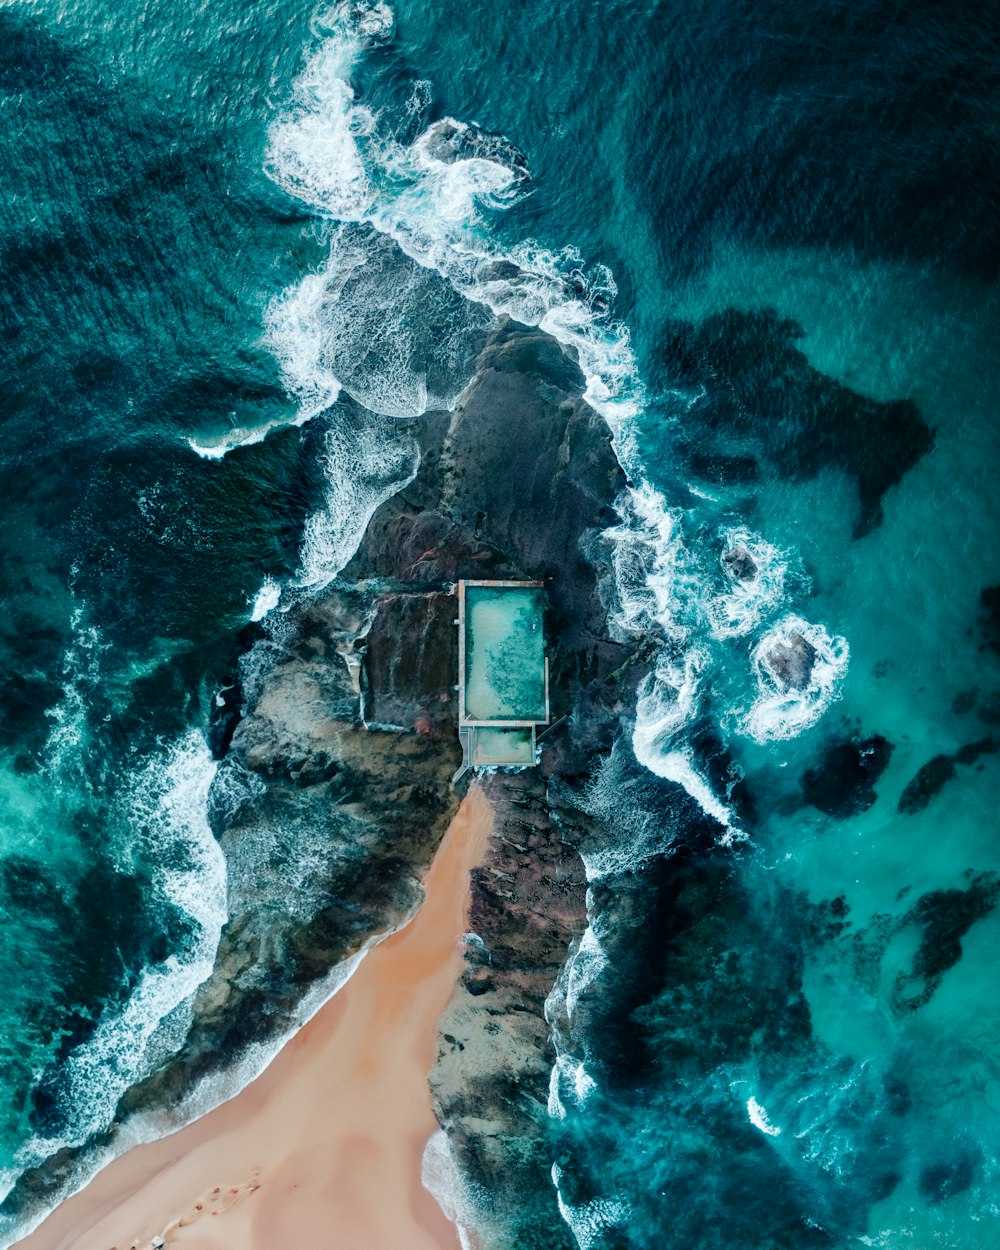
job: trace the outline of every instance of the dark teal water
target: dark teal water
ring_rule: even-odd
[[[594,810],[620,812],[627,791],[651,821],[610,820],[608,847],[591,861],[591,929],[552,1000],[560,1053],[551,1102],[558,1199],[580,1247],[988,1246],[1000,1196],[1000,1038],[995,975],[1000,674],[996,565],[999,17],[983,5],[567,3],[317,11],[280,4],[114,6],[85,1],[7,5],[0,12],[0,133],[7,192],[0,210],[4,622],[0,692],[1,976],[0,1170],[8,1177],[104,1129],[123,1090],[183,1043],[190,994],[211,965],[225,913],[225,866],[208,826],[209,712],[252,616],[331,577],[380,498],[410,467],[391,421],[452,400],[466,380],[475,337],[501,311],[543,326],[577,351],[637,486],[620,535],[620,627],[657,630],[662,658],[617,754],[597,771]],[[793,631],[817,649],[807,689],[783,691],[765,659]],[[736,541],[759,569],[750,590],[727,575],[720,555]],[[617,900],[635,893],[647,909],[641,932],[612,932]],[[857,743],[886,766],[868,786]]]

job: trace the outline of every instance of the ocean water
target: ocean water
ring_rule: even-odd
[[[56,1152],[100,1137],[128,1088],[184,1044],[193,992],[211,968],[226,915],[227,865],[208,824],[212,710],[251,624],[325,585],[347,561],[376,505],[415,472],[414,445],[398,421],[453,402],[470,376],[476,346],[500,314],[543,327],[577,356],[633,483],[615,533],[618,630],[654,632],[661,651],[613,756],[596,764],[586,802],[607,821],[607,844],[588,856],[590,924],[549,1002],[558,1053],[551,1089],[553,1209],[579,1247],[968,1247],[992,1245],[1000,1201],[1000,1022],[993,954],[998,938],[1000,669],[998,540],[998,13],[984,5],[583,3],[330,5],[22,0],[0,7],[0,133],[7,190],[0,212],[4,624],[0,641],[0,976],[0,1193]],[[812,668],[791,691],[774,651],[807,646]],[[2,1241],[17,1236],[17,1203],[0,1203]],[[752,560],[753,577],[733,576],[733,550]]]

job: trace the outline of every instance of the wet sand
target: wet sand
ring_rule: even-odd
[[[469,871],[483,855],[493,820],[487,799],[473,787],[448,830],[426,880],[426,900],[410,924],[373,948],[346,986],[288,1043],[266,1071],[234,1099],[174,1135],[127,1152],[53,1212],[32,1235],[18,1243],[19,1250],[143,1250],[160,1245],[198,1250],[459,1250],[458,1232],[420,1182],[424,1145],[436,1129],[426,1078],[436,1056],[436,1023],[449,1000],[461,966],[460,938],[466,928]]]

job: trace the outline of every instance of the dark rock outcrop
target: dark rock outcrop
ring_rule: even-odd
[[[570,943],[583,928],[585,883],[580,859],[572,847],[574,824],[563,808],[557,825],[541,771],[510,776],[496,775],[482,782],[495,813],[495,825],[486,860],[473,874],[469,927],[475,938],[467,947],[461,984],[439,1024],[439,1056],[430,1078],[436,1113],[446,1131],[466,1181],[491,1193],[490,1211],[481,1211],[478,1222],[492,1244],[551,1250],[573,1250],[573,1240],[559,1220],[553,1218],[547,1107],[549,1076],[555,1058],[544,1013],[545,1001],[564,963]]]
[[[722,563],[727,572],[734,580],[742,582],[750,582],[756,577],[758,570],[756,563],[746,547],[740,544],[726,550],[722,556]]]
[[[863,812],[873,805],[877,797],[874,785],[889,763],[893,748],[892,744],[879,734],[859,741],[854,739],[832,745],[827,749],[816,767],[806,770],[802,778],[802,791],[805,802],[825,813],[842,819]]]
[[[793,631],[787,637],[776,642],[763,658],[763,662],[769,670],[782,691],[803,690],[808,687],[817,654],[816,648],[799,632]]]
[[[210,794],[210,819],[228,862],[229,915],[213,971],[197,992],[192,1025],[182,1051],[124,1097],[118,1114],[176,1106],[201,1077],[218,1074],[257,1042],[267,1046],[296,1026],[303,997],[373,936],[397,926],[420,900],[419,882],[459,801],[450,781],[461,758],[455,723],[455,581],[460,577],[537,579],[545,582],[553,720],[538,772],[493,776],[484,782],[497,815],[489,853],[474,879],[468,968],[441,1031],[441,1052],[433,1076],[436,1107],[463,1173],[487,1186],[509,1245],[572,1248],[548,1175],[546,1095],[551,1058],[542,1004],[585,917],[585,885],[575,843],[580,816],[552,788],[584,778],[612,741],[649,661],[642,639],[628,646],[610,636],[604,594],[610,575],[602,540],[625,482],[604,421],[584,402],[581,373],[549,336],[504,322],[495,330],[478,358],[475,376],[454,409],[388,428],[386,436],[420,449],[417,475],[376,509],[355,555],[332,584],[243,636],[245,651],[211,733],[218,769]],[[10,1202],[45,1203],[58,1192],[73,1161],[67,1154],[25,1178]],[[11,884],[16,893],[44,888],[26,872]]]
[[[467,971],[441,1027],[441,1051],[432,1079],[437,1111],[464,1175],[487,1187],[512,1244],[570,1247],[548,1175],[546,1095],[552,1058],[543,1006],[572,939],[585,924],[584,881],[574,842],[572,810],[552,800],[551,782],[584,776],[610,744],[646,665],[639,651],[612,639],[607,626],[598,536],[614,518],[613,503],[625,484],[604,422],[582,401],[582,377],[556,344],[544,334],[507,325],[500,328],[480,355],[474,379],[452,413],[431,413],[410,430],[421,448],[417,476],[377,508],[355,555],[331,587],[299,612],[293,632],[274,644],[264,679],[253,679],[216,787],[216,819],[232,864],[250,863],[230,876],[231,916],[215,974],[198,995],[198,1029],[229,1052],[286,1026],[304,989],[374,932],[391,927],[418,901],[418,882],[457,803],[449,781],[460,760],[455,721],[455,581],[462,577],[535,579],[545,581],[553,718],[541,770],[486,779],[497,822],[486,860],[474,875]],[[240,987],[250,965],[268,991],[248,996]],[[303,918],[282,916],[280,943],[272,938],[293,888]]]

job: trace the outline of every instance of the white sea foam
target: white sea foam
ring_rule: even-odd
[[[256,622],[260,621],[278,606],[281,596],[281,585],[274,579],[268,576],[261,586],[251,605],[251,621]]]
[[[749,1121],[765,1135],[774,1137],[780,1135],[781,1129],[777,1126],[772,1124],[765,1109],[754,1096],[750,1096],[746,1104]]]
[[[206,819],[208,790],[216,769],[204,739],[195,732],[180,740],[162,760],[153,760],[133,777],[128,816],[145,861],[157,867],[151,887],[163,901],[181,910],[194,925],[186,950],[171,953],[163,962],[147,968],[124,1006],[108,1009],[91,1038],[70,1055],[63,1068],[69,1100],[75,1111],[69,1144],[78,1144],[111,1122],[120,1094],[150,1069],[147,1052],[161,1023],[192,997],[199,984],[211,973],[226,912],[226,864]]]
[[[622,1197],[590,1199],[587,1203],[575,1205],[569,1203],[564,1199],[561,1189],[563,1171],[557,1162],[551,1167],[551,1178],[556,1191],[558,1206],[563,1219],[570,1229],[580,1250],[590,1250],[600,1244],[607,1229],[625,1225],[631,1213],[631,1205]]]
[[[370,950],[380,942],[410,922],[416,913],[415,908],[398,926],[372,936],[353,954],[336,965],[308,989],[294,1009],[289,1027],[282,1033],[263,1043],[252,1043],[228,1066],[204,1077],[175,1104],[130,1117],[121,1124],[108,1143],[82,1155],[76,1171],[68,1176],[60,1201],[79,1191],[101,1170],[130,1149],[173,1133],[210,1112],[238,1094],[260,1075],[300,1030],[353,976]],[[14,1239],[26,1237],[47,1216],[49,1208],[41,1208],[10,1231]],[[25,1156],[7,1176],[0,1172],[0,1201],[12,1186],[20,1172],[35,1161]],[[62,1147],[65,1142],[35,1140],[38,1161]],[[192,789],[182,784],[176,798],[181,802],[181,791]],[[0,1237],[9,1230],[2,1228]]]
[[[752,656],[759,694],[749,711],[736,718],[738,729],[760,743],[793,738],[815,723],[831,703],[840,696],[840,688],[849,663],[849,645],[843,637],[830,635],[822,625],[809,623],[799,616],[788,614],[756,644]],[[816,652],[807,685],[802,689],[789,689],[775,672],[770,658],[776,645],[787,644],[793,635],[800,635]]]
[[[506,250],[498,246],[489,229],[491,215],[517,201],[525,174],[498,144],[486,149],[481,145],[442,142],[443,135],[464,137],[469,125],[449,118],[436,122],[409,143],[356,98],[349,78],[373,39],[385,37],[392,28],[384,6],[338,5],[322,21],[328,32],[296,81],[293,103],[271,128],[267,168],[276,183],[334,223],[363,223],[392,240],[409,259],[438,274],[465,299],[528,325],[539,326],[575,352],[587,381],[587,397],[620,431],[639,408],[641,389],[626,327],[607,318],[607,307],[615,288],[609,271],[601,268],[586,276],[580,256],[571,249],[556,254],[529,240]],[[318,308],[322,290],[335,275],[328,272],[305,279],[298,288],[312,313]],[[284,363],[291,359],[290,339],[271,319],[269,328]],[[301,359],[321,359],[315,351],[306,350]],[[295,296],[288,295],[285,307],[296,310]],[[296,311],[300,332],[304,318]],[[299,367],[300,378],[310,370]]]
[[[550,1075],[550,1081],[547,1108],[550,1118],[565,1119],[567,1102],[576,1108],[581,1108],[597,1087],[595,1080],[587,1071],[584,1062],[568,1054],[558,1054]]]
[[[428,1140],[422,1158],[422,1184],[437,1201],[445,1216],[456,1226],[462,1250],[475,1250],[477,1243],[474,1233],[476,1223],[477,1205],[475,1198],[476,1190],[461,1173],[446,1133],[440,1129]],[[488,1195],[482,1193],[481,1198],[488,1201]]]
[[[708,815],[729,830],[732,823],[731,813],[694,766],[690,752],[683,744],[683,732],[697,714],[699,685],[710,662],[708,654],[691,646],[678,664],[666,650],[660,652],[653,675],[644,680],[638,692],[633,747],[637,760],[653,773],[681,785]]]
[[[101,657],[109,648],[99,629],[88,622],[85,605],[81,603],[74,607],[71,617],[72,639],[63,656],[63,698],[47,713],[53,722],[44,752],[46,770],[57,789],[61,788],[67,771],[76,772],[81,765],[80,750],[86,738],[90,699],[101,679]],[[71,590],[75,577],[75,568],[71,580]]]
[[[320,589],[341,571],[355,553],[376,508],[415,477],[419,461],[418,447],[412,438],[397,435],[383,426],[352,426],[334,425],[327,433],[323,452],[326,481],[324,506],[309,516],[306,522],[297,581],[298,586]]]
[[[183,1041],[190,1021],[190,1006],[196,989],[211,973],[226,912],[225,862],[206,820],[206,801],[215,766],[203,737],[190,732],[163,755],[141,766],[129,780],[123,816],[133,825],[132,850],[156,868],[150,887],[164,903],[183,911],[191,925],[184,949],[172,951],[164,960],[145,969],[125,1003],[107,1007],[91,1037],[70,1053],[60,1069],[60,1105],[63,1117],[60,1139],[32,1138],[19,1149],[9,1181],[64,1147],[81,1145],[111,1124],[121,1095]]]
[[[564,1010],[567,1023],[571,1028],[573,1019],[581,998],[597,978],[607,969],[608,959],[593,928],[588,925],[566,967],[565,973]]]
[[[192,437],[187,440],[190,448],[203,459],[220,460],[227,454],[237,448],[262,443],[273,430],[284,428],[289,425],[300,426],[316,413],[300,410],[292,421],[276,420],[252,427],[233,427],[212,443],[200,437]]]
[[[622,635],[657,633],[665,639],[683,639],[686,635],[683,622],[686,610],[683,594],[690,575],[686,565],[680,513],[668,508],[662,494],[646,481],[630,488],[617,504],[622,523],[604,532],[610,542],[617,601],[614,606],[610,623]]]
[[[742,637],[756,630],[768,614],[779,608],[789,592],[789,581],[793,581],[801,588],[805,588],[805,579],[790,572],[791,555],[769,543],[761,537],[742,527],[726,529],[721,536],[720,562],[725,572],[727,589],[710,600],[706,609],[712,635],[718,639]],[[755,564],[755,575],[745,581],[733,577],[725,567],[725,553],[742,548]]]

